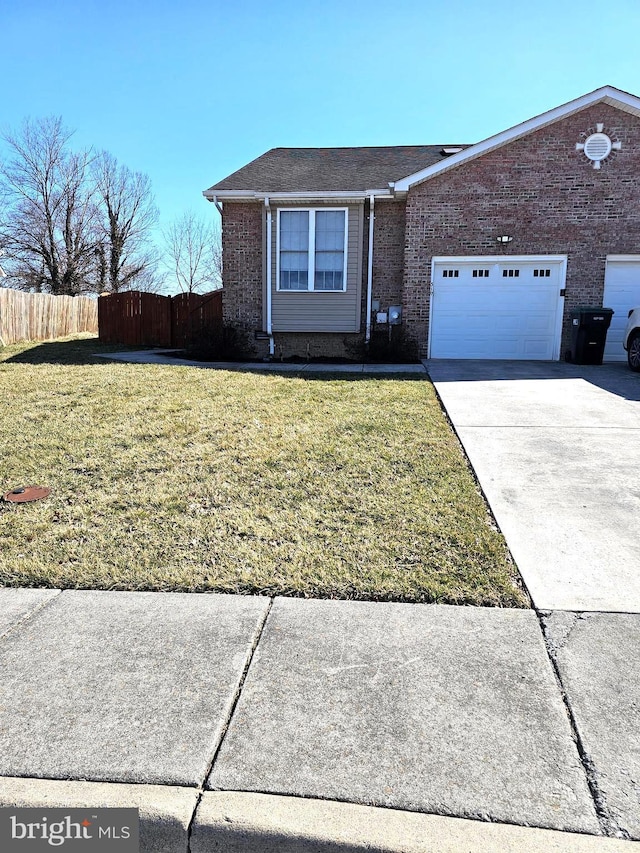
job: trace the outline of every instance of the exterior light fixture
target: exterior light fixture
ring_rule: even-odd
[[[506,244],[510,243],[513,239],[513,236],[509,236],[506,235],[502,236],[498,236],[496,241],[502,244]]]

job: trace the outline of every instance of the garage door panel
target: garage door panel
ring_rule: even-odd
[[[520,312],[514,311],[482,310],[469,310],[462,323],[459,312],[450,309],[446,310],[437,311],[437,330],[435,337],[458,335],[463,331],[472,330],[477,337],[494,340],[499,337],[518,336],[534,336],[547,337],[554,334],[554,320],[546,313],[530,313],[524,319]]]
[[[543,336],[538,338],[528,338],[523,341],[523,356],[525,359],[538,360],[549,360],[548,336]]]
[[[460,311],[460,298],[464,298],[464,305],[467,310],[477,312],[511,312],[522,316],[523,304],[523,298],[526,299],[527,310],[547,312],[550,301],[554,302],[557,297],[557,288],[547,289],[540,293],[532,292],[521,285],[517,290],[500,287],[489,287],[482,292],[478,292],[477,288],[465,287],[458,288],[455,292],[445,291],[442,285],[434,290],[434,297],[439,308]]]
[[[612,308],[614,312],[608,333],[604,355],[604,361],[625,361],[627,357],[623,345],[623,337],[627,322],[629,310],[640,305],[640,257],[624,261],[616,260],[607,260],[603,303],[604,307]]]
[[[551,359],[557,356],[557,342],[562,306],[560,295],[562,265],[558,261],[522,260],[488,264],[489,276],[473,277],[473,269],[481,268],[482,262],[476,258],[461,262],[443,261],[434,263],[430,352],[431,358]],[[503,275],[505,270],[514,274]]]
[[[499,339],[492,338],[488,335],[475,335],[468,332],[462,335],[454,334],[441,338],[440,345],[444,351],[448,351],[456,354],[446,357],[457,358],[474,358],[528,360],[549,360],[547,337],[535,338],[523,338],[519,336],[505,336]],[[479,348],[486,354],[481,356],[475,355]]]

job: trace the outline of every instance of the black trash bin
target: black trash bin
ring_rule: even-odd
[[[602,364],[607,332],[614,312],[612,309],[595,306],[578,306],[571,313],[572,333],[571,348],[567,353],[567,360],[577,364],[587,364],[598,365]]]

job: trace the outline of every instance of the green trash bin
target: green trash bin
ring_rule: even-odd
[[[579,364],[601,365],[602,363],[607,333],[614,312],[612,309],[595,306],[579,306],[571,311],[572,336],[571,341],[571,348],[567,353],[567,361]]]

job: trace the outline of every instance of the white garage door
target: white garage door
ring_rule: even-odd
[[[629,310],[640,305],[640,256],[627,256],[621,257],[609,256],[606,263],[604,296],[603,301],[604,307],[612,308],[615,312],[608,332],[604,355],[604,361],[625,361],[627,356],[623,346],[623,334],[627,324]]]
[[[558,360],[560,353],[560,343],[564,300],[561,292],[565,286],[566,258],[559,256],[521,257],[434,258],[432,269],[431,311],[429,353],[430,358],[509,359]]]

